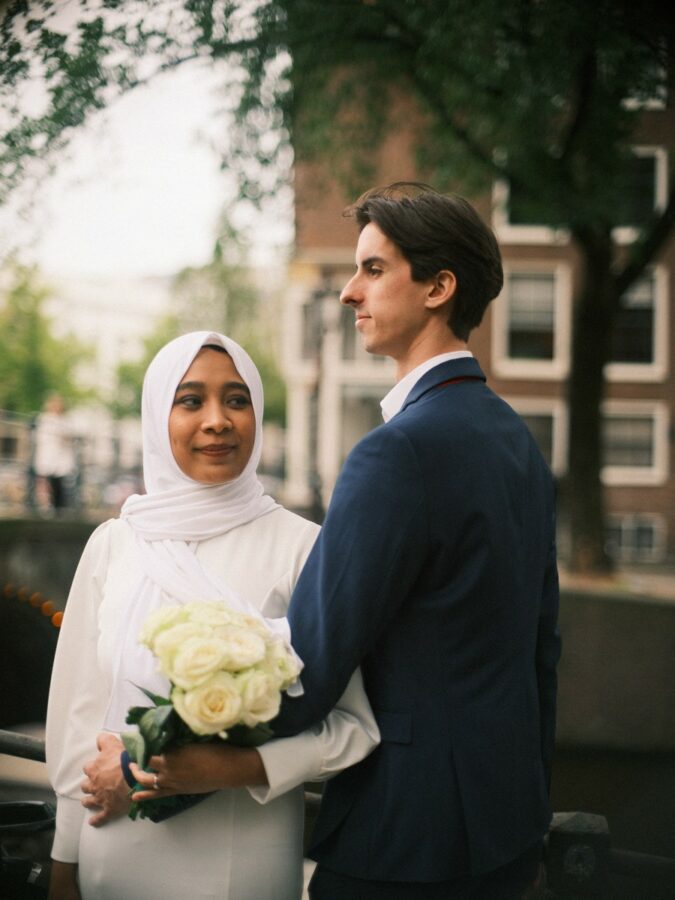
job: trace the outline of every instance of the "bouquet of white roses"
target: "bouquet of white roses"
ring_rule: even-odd
[[[127,714],[127,723],[137,725],[139,731],[122,734],[122,739],[129,757],[144,769],[149,758],[162,752],[165,748],[203,740],[223,739],[240,746],[256,746],[270,738],[273,732],[267,724],[279,711],[282,694],[299,676],[298,660],[279,635],[268,629],[263,620],[234,611],[217,602],[195,601],[184,605],[164,607],[150,614],[143,625],[139,639],[157,658],[159,671],[171,681],[169,697],[162,697],[140,688],[155,705],[151,707],[132,707]],[[161,819],[184,807],[179,798],[168,797],[133,805],[128,815]]]

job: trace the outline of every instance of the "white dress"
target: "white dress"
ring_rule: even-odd
[[[111,520],[98,528],[88,542],[72,584],[54,663],[47,721],[47,764],[58,802],[53,859],[77,863],[83,900],[221,900],[299,900],[302,890],[303,781],[324,779],[367,756],[380,737],[357,671],[339,704],[322,725],[292,738],[269,742],[260,749],[270,787],[219,791],[197,805],[162,823],[120,818],[98,829],[87,824],[92,813],[81,806],[82,766],[96,755],[95,737],[102,729],[113,671],[112,644],[120,598],[127,596],[139,575],[140,565],[133,532],[124,520]],[[196,554],[205,568],[224,579],[233,589],[253,602],[270,618],[284,615],[295,582],[318,531],[317,526],[281,508],[199,545]]]

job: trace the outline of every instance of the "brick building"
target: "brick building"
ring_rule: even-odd
[[[339,214],[349,201],[327,178],[322,181],[312,167],[299,164],[296,179],[296,245],[285,306],[285,368],[289,387],[286,501],[298,506],[311,506],[320,495],[325,505],[347,452],[364,433],[381,422],[379,402],[393,383],[393,363],[364,353],[354,327],[353,311],[339,307],[336,296],[353,271],[356,226]],[[675,381],[671,367],[675,328],[670,312],[670,298],[675,290],[675,236],[671,238],[643,278],[625,295],[613,343],[613,360],[606,370],[607,386],[604,413],[605,464],[602,473],[608,512],[608,548],[623,562],[675,563],[675,480],[672,449],[675,430]],[[482,325],[472,334],[469,346],[486,372],[490,385],[523,416],[557,477],[565,474],[567,462],[567,408],[564,385],[569,370],[572,296],[580,262],[567,234],[520,220],[518,198],[510,195],[508,185],[496,183],[477,207],[494,228],[502,248],[505,276],[504,292],[492,303]],[[675,149],[675,112],[659,102],[644,110],[634,146],[633,215],[613,236],[620,246],[635,240],[636,226],[646,214],[665,205],[668,189],[669,154]],[[400,131],[383,146],[378,163],[380,183],[416,178],[407,137]]]

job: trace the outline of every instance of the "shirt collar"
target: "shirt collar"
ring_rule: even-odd
[[[467,350],[442,353],[423,362],[400,380],[381,401],[381,408],[384,421],[387,422],[401,410],[410,392],[424,374],[440,364],[452,360],[470,357],[474,355]]]

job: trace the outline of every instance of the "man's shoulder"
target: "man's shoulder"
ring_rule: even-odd
[[[408,434],[408,428],[399,415],[388,422],[379,425],[364,435],[354,446],[347,457],[345,465],[352,463],[356,460],[360,462],[367,460],[377,461],[378,454],[390,454],[407,456],[411,452],[412,448]]]

